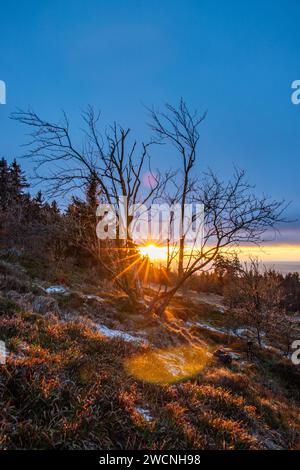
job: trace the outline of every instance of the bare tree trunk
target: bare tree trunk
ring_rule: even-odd
[[[257,340],[260,348],[262,347],[261,340],[261,336],[259,328],[257,328]]]
[[[183,269],[184,251],[184,238],[183,235],[180,239],[179,247],[179,251],[178,268],[178,277],[181,278],[183,274]]]

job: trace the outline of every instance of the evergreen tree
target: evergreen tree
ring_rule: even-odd
[[[59,207],[58,206],[56,200],[53,200],[51,203],[50,208],[53,214],[55,215],[59,215],[60,213]]]
[[[91,211],[91,212],[95,213],[98,201],[97,199],[98,195],[98,179],[96,174],[93,174],[87,183],[86,190],[86,202],[88,207]]]
[[[7,209],[9,202],[9,171],[8,167],[7,162],[3,157],[0,161],[0,207],[3,212]]]
[[[13,202],[19,202],[22,197],[24,193],[24,189],[29,187],[24,173],[21,169],[20,165],[17,162],[15,158],[9,168],[9,181],[10,191],[9,189],[10,196],[10,200],[13,204]]]
[[[42,192],[43,191],[39,190],[34,199],[34,201],[40,209],[43,205],[44,203],[43,194],[42,196]]]
[[[3,211],[7,211],[9,209],[13,209],[15,204],[20,202],[24,195],[24,189],[29,187],[25,176],[20,166],[15,159],[9,167],[6,160],[3,157],[0,161],[0,207]]]

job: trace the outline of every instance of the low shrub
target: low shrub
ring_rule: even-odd
[[[6,297],[0,296],[0,315],[11,315],[15,313],[20,311],[20,309],[18,305],[12,300],[11,300]]]

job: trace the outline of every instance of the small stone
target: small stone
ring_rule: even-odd
[[[225,364],[229,364],[228,365],[232,363],[232,359],[231,355],[227,352],[221,349],[218,349],[218,350],[214,352],[214,354],[219,360]]]

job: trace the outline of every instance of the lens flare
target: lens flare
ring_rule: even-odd
[[[145,256],[149,258],[150,261],[155,261],[166,260],[167,256],[167,247],[159,246],[157,246],[153,244],[148,244],[150,245],[143,246],[139,248],[139,252],[141,256]]]
[[[165,349],[159,349],[131,357],[126,360],[125,365],[126,369],[131,375],[140,380],[151,383],[157,383],[166,384],[175,383],[182,380],[187,379],[199,373],[207,364],[211,358],[211,354],[205,348],[193,345],[184,345]]]

